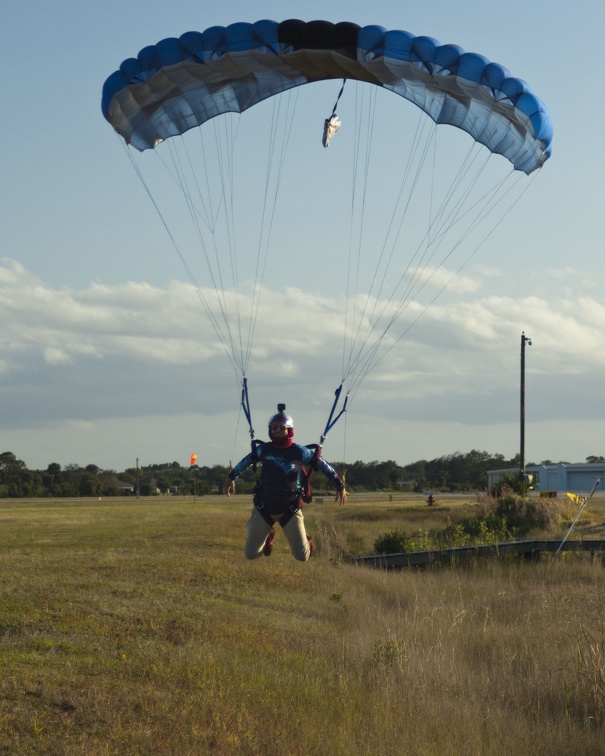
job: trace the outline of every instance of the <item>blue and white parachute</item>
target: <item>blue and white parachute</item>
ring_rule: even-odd
[[[512,76],[506,68],[450,43],[443,45],[431,37],[413,35],[404,31],[388,31],[382,27],[320,21],[305,22],[293,19],[279,23],[269,20],[212,27],[203,32],[189,32],[178,38],[169,38],[141,50],[137,57],[128,59],[104,83],[102,107],[106,118],[127,143],[141,151],[155,147],[159,142],[187,131],[225,112],[242,112],[265,99],[301,85],[329,79],[353,79],[380,86],[413,102],[437,123],[453,125],[465,131],[491,151],[507,158],[515,168],[528,174],[541,167],[551,154],[552,124],[547,109],[525,82]]]
[[[219,26],[160,41],[124,61],[103,85],[102,113],[122,140],[155,205],[225,351],[244,385],[254,349],[259,372],[266,369],[274,335],[259,337],[260,296],[268,276],[275,275],[273,292],[297,285],[302,303],[317,283],[300,278],[330,261],[329,291],[318,289],[321,302],[333,298],[329,327],[335,332],[335,307],[344,317],[338,336],[342,345],[341,386],[351,398],[361,383],[393,349],[478,250],[516,202],[551,155],[552,125],[547,108],[523,80],[513,77],[505,67],[453,44],[382,27],[290,19],[280,23],[268,20]],[[342,103],[348,118],[332,151],[315,150],[324,124],[324,147],[340,124],[335,110],[325,122],[307,108],[302,116],[317,118],[317,141],[309,147],[308,129],[294,113],[299,95],[319,91],[317,100],[326,96],[326,87],[301,91],[300,85],[331,81],[351,81]],[[142,174],[154,158],[163,170],[158,189],[170,207],[178,195],[193,233],[182,242],[176,240],[185,225],[179,216],[171,224]],[[296,175],[288,177],[290,140],[297,127],[305,133],[294,143],[297,155]],[[303,374],[309,366],[297,366],[299,338],[293,340],[291,375]],[[456,151],[440,143],[443,131],[447,141],[467,148],[458,166]],[[339,348],[323,343],[322,368]],[[389,95],[396,94],[418,107],[407,107]],[[387,101],[388,118],[375,117]],[[323,256],[318,265],[308,259],[313,253]],[[266,106],[238,115],[273,97]],[[242,136],[252,142],[239,153]],[[207,266],[199,277],[194,267],[198,263]],[[381,142],[386,125],[391,144]],[[337,222],[349,226],[333,234]],[[304,306],[301,315],[300,333],[304,332]]]

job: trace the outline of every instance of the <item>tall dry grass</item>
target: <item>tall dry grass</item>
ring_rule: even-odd
[[[342,558],[348,540],[364,541],[364,528],[375,532],[406,521],[406,507],[399,502],[348,504],[347,517],[333,505],[310,506],[306,520],[320,547],[318,555],[305,565],[293,561],[280,534],[272,557],[247,564],[241,550],[249,502],[217,499],[63,503],[0,503],[0,753],[13,754],[530,754],[602,754],[605,731],[603,565],[579,554],[532,563],[486,561],[431,571],[382,572],[347,564]]]

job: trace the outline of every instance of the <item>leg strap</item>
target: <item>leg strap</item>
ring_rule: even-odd
[[[275,521],[266,511],[264,505],[259,506],[255,504],[256,509],[265,521],[273,528]]]
[[[282,529],[287,525],[290,520],[294,517],[301,508],[299,502],[297,501],[292,504],[288,510],[278,521],[278,522]],[[255,507],[264,520],[272,527],[273,527],[276,521],[270,514],[266,512],[265,506],[260,502],[255,502]]]
[[[280,518],[278,522],[282,529],[287,525],[290,520],[294,517],[301,508],[298,501],[291,505],[288,511]]]

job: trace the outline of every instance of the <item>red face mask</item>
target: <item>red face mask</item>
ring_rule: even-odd
[[[272,423],[269,427],[269,435],[272,442],[275,446],[282,448],[289,447],[293,441],[294,429],[286,427],[286,426],[280,423]]]

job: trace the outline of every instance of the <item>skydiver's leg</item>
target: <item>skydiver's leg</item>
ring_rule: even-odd
[[[271,527],[260,514],[254,506],[250,519],[247,524],[247,538],[245,546],[245,557],[250,560],[256,559],[263,555],[263,547],[271,530]]]
[[[299,561],[303,562],[309,559],[311,552],[310,543],[306,533],[302,511],[298,511],[283,528],[283,532],[290,546],[293,556]]]

